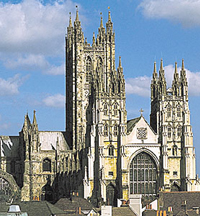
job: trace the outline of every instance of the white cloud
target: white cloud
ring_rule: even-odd
[[[146,76],[143,77],[129,78],[126,80],[126,93],[129,94],[135,94],[141,96],[147,97],[150,96],[150,86],[151,78]]]
[[[200,8],[200,0],[143,0],[141,4],[139,5],[139,9],[141,9],[144,16],[151,18],[156,18],[161,19],[159,18],[167,19],[172,21],[179,22],[184,26],[186,27],[195,26],[199,26],[200,24],[200,18],[199,14]]]
[[[152,77],[143,76],[145,77],[128,78],[126,81],[126,93],[129,94],[134,94],[145,97],[150,97],[150,85]],[[200,72],[191,72],[190,70],[186,69],[185,69],[188,82],[188,89],[189,95],[194,96],[200,96],[200,87],[199,89],[200,83]],[[167,84],[167,87],[171,87],[175,69],[173,65],[169,65],[164,67],[166,80]],[[182,69],[180,67],[176,69],[179,71]]]
[[[19,68],[23,70],[36,70],[36,68],[39,69],[47,69],[45,68],[49,67],[49,63],[46,61],[44,56],[40,55],[34,55],[32,54],[24,57],[20,57],[16,59],[9,59],[5,62],[5,66],[8,68],[14,69]]]
[[[65,104],[65,96],[60,94],[56,94],[56,95],[49,96],[44,99],[43,98],[43,102],[46,106],[59,108],[63,108]]]
[[[52,75],[64,75],[64,71],[65,71],[64,67],[65,67],[63,63],[62,65],[58,66],[53,66],[52,64],[50,68],[49,66],[49,69],[45,71],[44,72],[44,73]]]
[[[27,53],[42,54],[55,55],[59,53],[62,54],[64,47],[64,37],[65,29],[68,25],[68,19],[70,11],[75,12],[75,7],[76,3],[74,3],[70,0],[59,1],[59,0],[54,1],[45,4],[39,0],[25,0],[17,4],[13,4],[10,2],[6,3],[0,2],[0,33],[1,37],[0,44],[0,48],[1,52],[12,52],[21,53],[19,52]],[[74,14],[71,15],[74,17]]]
[[[28,76],[21,77],[20,74],[16,74],[15,76],[7,79],[7,80],[0,78],[0,96],[15,95],[19,93],[19,88],[22,84],[28,77]]]
[[[64,73],[64,64],[57,66],[50,64],[46,59],[44,55],[35,55],[32,54],[28,55],[23,56],[25,57],[13,58],[14,59],[9,58],[8,60],[5,60],[4,65],[8,68],[13,69],[17,69],[31,71],[40,71],[45,74],[56,75],[63,75]]]

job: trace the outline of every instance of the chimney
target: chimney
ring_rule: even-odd
[[[81,215],[81,207],[78,207],[78,214]]]

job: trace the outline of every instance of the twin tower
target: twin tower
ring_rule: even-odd
[[[69,184],[73,189],[81,194],[86,198],[90,198],[94,203],[105,202],[108,204],[116,205],[117,199],[129,199],[130,195],[138,194],[142,194],[146,200],[152,200],[160,190],[172,191],[177,190],[184,190],[189,191],[198,189],[198,179],[196,178],[195,157],[193,142],[193,136],[190,121],[190,113],[188,105],[188,85],[184,65],[182,61],[182,68],[179,76],[176,63],[175,68],[174,77],[171,89],[167,88],[162,59],[158,76],[155,63],[151,87],[151,105],[150,126],[143,116],[127,121],[126,101],[125,92],[125,82],[120,56],[117,69],[115,58],[115,35],[111,18],[110,11],[108,14],[108,20],[104,28],[102,16],[98,30],[97,38],[93,33],[92,44],[89,44],[82,31],[79,15],[77,10],[74,26],[70,17],[66,38],[66,139],[75,161],[80,161],[80,169],[76,172],[70,172],[72,176],[76,175],[76,181]]]

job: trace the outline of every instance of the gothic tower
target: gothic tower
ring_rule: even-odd
[[[82,174],[84,181],[83,185],[84,189],[84,198],[93,197],[96,203],[100,197],[106,202],[110,204],[114,203],[115,198],[121,196],[121,191],[118,189],[121,181],[120,164],[120,147],[125,139],[125,127],[127,119],[125,105],[125,82],[120,57],[118,69],[115,66],[115,34],[113,30],[113,24],[111,20],[111,16],[109,11],[106,27],[104,29],[102,16],[101,19],[97,37],[93,34],[92,45],[90,45],[84,37],[79,19],[78,9],[73,27],[70,16],[69,27],[67,28],[66,43],[66,131],[69,145],[73,151],[79,151]]]
[[[159,186],[168,191],[179,190],[192,190],[191,183],[195,178],[196,173],[195,162],[195,156],[193,144],[193,139],[192,128],[190,124],[190,112],[188,102],[188,85],[184,65],[184,61],[182,61],[182,67],[179,75],[177,68],[177,63],[175,63],[175,67],[174,76],[171,88],[167,88],[163,65],[163,61],[161,60],[159,75],[159,77],[156,70],[156,63],[154,63],[154,70],[151,85],[151,105],[150,126],[157,132],[159,139],[159,143],[161,143],[160,172],[160,181]]]

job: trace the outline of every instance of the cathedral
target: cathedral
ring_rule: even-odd
[[[200,182],[196,172],[195,151],[193,145],[193,135],[190,123],[190,112],[188,104],[188,84],[183,60],[181,70],[177,72],[177,64],[176,62],[172,87],[168,88],[166,82],[163,61],[161,60],[158,72],[155,63],[151,83],[151,104],[150,125],[144,117],[141,110],[141,115],[134,119],[127,120],[125,85],[121,57],[116,61],[115,56],[115,36],[110,11],[105,27],[101,18],[97,36],[93,35],[92,44],[88,43],[82,30],[77,9],[74,25],[70,17],[67,29],[66,40],[66,127],[64,131],[39,131],[35,110],[31,121],[28,114],[25,115],[23,126],[18,136],[0,136],[0,200],[10,201],[14,199],[20,199],[24,201],[37,200],[55,201],[62,197],[68,197],[75,193],[89,200],[96,205],[105,204],[116,206],[118,200],[129,200],[129,196],[141,194],[143,203],[154,201],[159,191],[200,191]],[[118,67],[115,66],[118,60]]]

